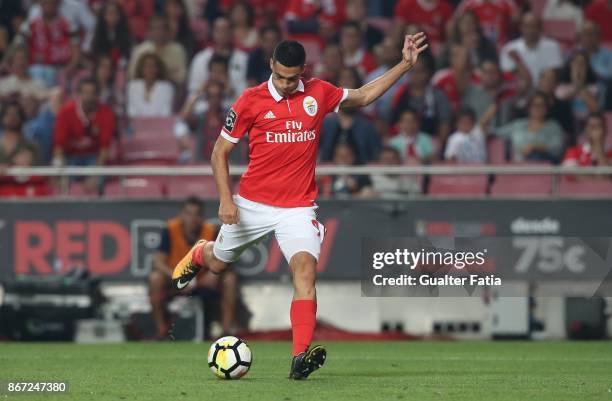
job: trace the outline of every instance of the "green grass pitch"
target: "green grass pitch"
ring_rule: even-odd
[[[118,345],[28,344],[0,344],[0,380],[69,380],[69,394],[35,396],[30,394],[15,396],[0,394],[0,399],[31,400],[86,400],[241,401],[392,400],[492,401],[503,400],[571,401],[612,400],[612,342],[379,342],[375,343],[329,342],[327,364],[305,381],[288,381],[290,343],[259,342],[250,344],[254,358],[251,371],[241,380],[226,381],[215,378],[206,364],[208,344],[170,342],[166,343],[130,343]]]

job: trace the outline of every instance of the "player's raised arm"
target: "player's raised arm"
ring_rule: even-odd
[[[406,35],[402,52],[402,60],[395,66],[378,78],[357,89],[349,90],[347,98],[341,104],[340,108],[362,107],[366,106],[373,102],[383,94],[405,73],[410,70],[417,60],[419,54],[425,50],[428,46],[425,42],[426,38],[425,33],[421,32],[413,35]]]

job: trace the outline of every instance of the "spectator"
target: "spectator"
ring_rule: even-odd
[[[246,78],[248,55],[244,52],[232,46],[232,34],[231,25],[229,19],[225,17],[220,17],[215,20],[213,27],[213,44],[205,49],[198,52],[191,63],[188,84],[188,89],[189,93],[193,93],[203,86],[209,79],[208,71],[208,65],[214,53],[226,57],[229,61],[229,80],[234,93],[237,96],[243,92],[247,87]]]
[[[341,31],[341,37],[340,44],[343,55],[343,59],[345,67],[355,67],[363,78],[376,67],[374,56],[363,46],[363,38],[359,23],[354,21],[349,21],[344,24]]]
[[[387,71],[398,63],[401,59],[401,49],[395,41],[390,37],[386,37],[383,42],[375,46],[375,53],[378,67],[367,75],[365,81],[370,82],[381,76]],[[376,116],[380,120],[385,121],[389,121],[393,99],[397,92],[407,81],[407,75],[404,75],[388,90],[378,99],[372,104],[364,109],[368,113]]]
[[[371,182],[369,176],[365,175],[337,175],[339,176],[323,177],[322,181],[323,195],[337,198],[346,198],[357,197],[371,193]],[[335,147],[333,157],[333,164],[337,166],[353,166],[356,162],[355,150],[347,143],[342,143]]]
[[[516,94],[513,82],[504,80],[497,60],[493,59],[484,59],[480,65],[480,84],[470,84],[467,88],[462,98],[461,105],[474,111],[477,120],[486,112],[486,111],[492,103],[498,103],[498,110],[493,118],[492,123],[493,127],[498,127],[507,123],[513,118],[513,106]]]
[[[405,175],[388,174],[372,174],[370,178],[372,185],[372,189],[375,194],[385,199],[400,199],[409,195],[419,194],[421,191],[421,185],[419,181],[413,177]],[[401,165],[401,159],[399,151],[392,147],[385,147],[381,150],[377,165],[384,166],[397,166]]]
[[[320,61],[315,65],[314,72],[314,76],[332,83],[337,83],[340,77],[340,73],[344,66],[342,51],[339,45],[330,42],[325,48]]]
[[[125,104],[124,83],[118,81],[116,71],[115,64],[109,56],[103,56],[98,58],[94,64],[91,75],[95,78],[98,83],[100,94],[100,103],[110,107],[113,111],[117,120],[121,120],[125,115]]]
[[[490,122],[497,110],[496,104],[492,103],[482,117],[478,120],[474,111],[468,108],[464,108],[460,110],[457,116],[457,129],[449,138],[446,147],[444,155],[445,160],[461,163],[484,163],[487,161],[486,140],[486,133]]]
[[[519,15],[519,9],[513,0],[462,0],[457,9],[457,13],[460,15],[466,12],[472,12],[475,14],[482,25],[485,37],[492,43],[499,47],[506,43],[510,37],[512,26],[518,19]]]
[[[373,124],[356,108],[352,109],[342,108],[338,113],[330,114],[324,119],[319,147],[321,160],[326,161],[331,161],[335,153],[335,148],[341,144],[345,143],[349,143],[355,153],[355,161],[359,164],[363,164],[376,160],[379,151],[381,147],[381,142],[379,137]],[[362,83],[355,68],[344,68],[341,74],[339,86],[347,89],[355,89],[361,87]]]
[[[479,66],[484,59],[497,59],[497,52],[495,47],[483,34],[482,29],[475,13],[471,11],[466,11],[453,21],[450,39],[444,47],[441,54],[441,61],[440,66],[445,67],[449,65],[450,49],[453,43],[463,46],[468,50],[468,54],[470,65],[475,66]]]
[[[229,17],[232,26],[234,47],[242,50],[248,52],[252,50],[257,46],[258,34],[256,28],[254,27],[255,19],[255,13],[253,8],[247,1],[243,0],[242,1],[234,2],[230,8]]]
[[[89,7],[86,1],[76,0],[53,0],[59,7],[59,15],[71,24],[78,31],[82,34],[81,48],[83,52],[88,52],[90,48],[96,24],[96,18]],[[34,4],[29,10],[28,16],[28,20],[39,18],[44,14],[45,0],[39,0],[38,4]]]
[[[228,64],[228,58],[218,54],[213,54],[208,64],[208,77],[209,77],[195,93],[204,93],[209,82],[217,82],[222,84],[224,88],[223,97],[223,107],[229,109],[238,95],[234,93],[229,77]],[[199,114],[204,112],[208,109],[208,105],[205,99],[201,96],[194,96],[198,99],[194,105],[194,112]]]
[[[440,70],[432,77],[432,85],[445,93],[451,104],[453,110],[457,110],[462,98],[469,87],[470,83],[478,83],[478,76],[472,71],[468,55],[468,49],[462,45],[456,44],[452,44],[450,48],[450,67],[445,69]]]
[[[31,17],[22,24],[19,34],[15,39],[17,44],[24,44],[28,47],[31,65],[29,71],[31,75],[44,81],[47,88],[57,85],[58,68],[66,66],[69,71],[74,71],[79,63],[80,59],[79,37],[77,27],[58,13],[59,0],[40,0],[40,15]]]
[[[169,39],[182,45],[186,53],[189,61],[193,56],[197,49],[195,37],[191,29],[186,6],[184,0],[166,0],[163,6],[163,16],[168,20],[169,34]]]
[[[115,118],[111,109],[107,106],[100,104],[99,97],[99,87],[95,80],[87,78],[78,83],[77,98],[66,103],[58,113],[55,124],[54,137],[54,154],[53,165],[58,166],[68,165],[75,166],[89,166],[106,164],[108,153],[108,148],[112,139],[115,128]],[[88,190],[94,191],[102,182],[92,177],[86,180],[85,185]]]
[[[422,130],[438,137],[440,143],[444,143],[450,132],[450,126],[452,115],[450,103],[445,93],[441,90],[432,86],[430,82],[431,75],[434,70],[434,60],[430,53],[426,52],[421,55],[409,73],[409,82],[401,87],[398,91],[393,101],[393,111],[391,115],[391,122],[394,123],[398,121],[399,117],[404,110],[409,109],[415,110],[418,113],[421,124]]]
[[[15,34],[19,31],[19,27],[24,17],[24,10],[22,2],[18,0],[12,1],[0,1],[0,59],[4,59],[5,52],[9,47],[10,43],[13,41]]]
[[[249,54],[248,58],[247,71],[246,75],[249,87],[255,86],[263,82],[267,81],[271,73],[270,60],[272,57],[275,46],[281,39],[282,35],[279,27],[275,25],[268,25],[260,28],[260,46]]]
[[[559,68],[562,64],[561,52],[559,44],[555,41],[551,39],[542,37],[541,32],[541,20],[532,13],[525,13],[521,19],[521,37],[507,43],[503,48],[501,52],[501,66],[503,71],[514,71],[518,68],[516,58],[519,57],[529,71],[531,76],[532,82],[537,82],[542,71],[551,68]]]
[[[335,37],[337,31],[345,21],[346,0],[329,0],[325,1],[315,0],[288,0],[287,7],[285,13],[285,19],[288,31],[294,40],[302,40],[307,39],[320,41],[322,46],[326,42]]]
[[[579,35],[579,44],[580,48],[588,53],[591,68],[594,70],[599,80],[605,110],[612,110],[612,50],[601,46],[601,29],[597,24],[591,21],[586,21]]]
[[[9,68],[9,75],[0,79],[0,98],[5,99],[9,97],[21,97],[32,96],[42,100],[48,96],[48,92],[43,81],[39,79],[31,77],[28,73],[29,60],[28,59],[28,49],[22,46],[15,46],[8,52],[7,61]]]
[[[141,56],[137,65],[135,79],[129,81],[127,91],[127,114],[129,118],[138,117],[166,117],[171,115],[174,98],[174,89],[171,83],[166,80],[166,74],[164,65],[161,59],[154,53],[149,53]]]
[[[223,83],[211,79],[201,90],[193,94],[188,98],[179,115],[179,119],[175,125],[174,133],[178,140],[180,149],[182,153],[181,160],[186,161],[192,160],[209,162],[215,142],[223,125],[228,109],[223,105],[224,91],[224,87]],[[202,98],[207,106],[205,111],[197,112],[195,106]],[[195,143],[195,148],[192,155],[192,138]],[[236,157],[233,151],[231,157]]]
[[[116,1],[109,1],[103,5],[98,16],[92,43],[91,52],[94,57],[111,57],[112,61],[120,68],[126,68],[130,54],[132,41],[126,16],[122,9]]]
[[[128,71],[128,76],[131,80],[135,74],[137,66],[141,57],[147,53],[156,53],[163,62],[168,79],[174,83],[177,87],[181,87],[185,81],[187,65],[187,58],[185,50],[181,44],[170,40],[169,36],[170,34],[168,21],[162,17],[154,17],[150,19],[149,30],[149,39],[135,47],[132,51]]]
[[[123,9],[130,24],[131,32],[137,42],[144,41],[148,25],[149,26],[151,18],[154,17],[155,11],[154,7],[155,5],[154,1],[132,0],[117,0]]]
[[[394,20],[396,37],[403,36],[404,28],[406,24],[416,24],[421,26],[423,30],[427,35],[428,41],[435,49],[445,40],[445,24],[451,19],[453,12],[451,5],[445,0],[398,0],[396,4],[394,13],[395,21]]]
[[[368,23],[367,5],[365,0],[347,0],[346,11],[347,20],[357,22],[365,40],[365,46],[368,51],[373,51],[374,47],[383,41],[385,34],[378,28]]]
[[[388,145],[398,151],[404,163],[411,164],[427,164],[433,160],[435,155],[435,150],[433,142],[428,134],[421,131],[418,114],[414,110],[408,109],[401,114],[398,124],[398,134],[389,140]]]
[[[31,177],[23,176],[9,177],[3,176],[5,169],[9,167],[29,167],[38,164],[38,149],[36,145],[25,137],[22,132],[22,126],[25,120],[25,114],[21,106],[15,102],[10,102],[5,104],[0,115],[0,121],[2,126],[3,132],[0,138],[0,196],[19,196],[48,195],[50,192],[45,180],[41,177]]]
[[[167,309],[168,302],[179,293],[172,289],[171,283],[173,268],[199,239],[214,240],[218,233],[218,225],[204,222],[202,217],[204,209],[202,202],[193,196],[184,201],[177,217],[169,220],[162,232],[162,239],[158,249],[154,256],[153,263],[154,268],[149,278],[149,294],[153,317],[157,331],[156,338],[160,340],[167,339],[169,334],[170,324]],[[220,302],[215,302],[220,310],[222,330],[224,334],[236,333],[236,307],[239,294],[237,274],[229,268],[219,276],[210,272],[200,275],[194,280],[191,295],[196,294],[212,300],[220,298]],[[210,302],[205,302],[208,317],[212,311],[209,306]]]
[[[23,128],[24,133],[29,139],[37,144],[39,151],[39,158],[42,165],[50,165],[53,153],[53,134],[56,116],[62,107],[64,94],[62,90],[58,88],[50,90],[49,101],[42,103],[35,97],[29,96],[20,98],[26,115],[26,121]]]
[[[547,0],[543,15],[543,19],[548,20],[565,20],[574,22],[576,31],[580,31],[582,28],[584,17],[583,10],[578,6],[577,6],[573,0]]]
[[[564,156],[562,165],[566,166],[607,166],[612,160],[612,149],[606,150],[606,121],[604,116],[600,113],[590,113],[586,120],[584,135],[586,140],[580,145],[573,146],[567,150]]]
[[[35,143],[26,138],[23,134],[22,128],[26,118],[23,108],[16,102],[9,102],[4,105],[0,117],[0,121],[2,125],[2,135],[0,135],[0,168],[5,167],[9,167],[16,164],[16,160],[23,160],[27,158],[30,162],[25,165],[37,165],[38,155],[38,149]]]
[[[561,83],[556,87],[555,94],[559,100],[569,102],[575,123],[584,121],[588,114],[599,111],[598,94],[598,90],[595,73],[590,66],[588,54],[583,51],[575,51],[567,62],[561,75]]]
[[[586,19],[595,22],[601,29],[601,36],[604,42],[612,43],[612,24],[609,22],[612,21],[612,3],[608,0],[594,0],[586,6],[585,13]]]
[[[548,105],[547,96],[541,92],[537,92],[532,95],[528,104],[528,117],[517,119],[495,130],[495,134],[504,138],[510,141],[512,145],[514,161],[534,160],[539,161],[543,160],[555,163],[559,161],[563,150],[563,134],[561,126],[555,121],[548,118],[547,114],[548,110]]]

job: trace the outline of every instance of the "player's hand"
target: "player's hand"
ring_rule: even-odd
[[[428,44],[424,44],[426,37],[425,33],[421,32],[413,35],[406,35],[405,38],[404,45],[402,50],[403,60],[406,63],[411,67],[416,63],[419,54],[425,50],[428,46]]]
[[[225,202],[221,202],[219,209],[219,217],[221,221],[225,224],[239,224],[239,212],[237,207],[234,202],[231,200]]]

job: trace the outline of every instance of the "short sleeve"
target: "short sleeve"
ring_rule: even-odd
[[[324,99],[323,100],[325,113],[334,112],[338,112],[340,105],[348,96],[348,90],[337,87],[330,83],[325,81],[320,80],[323,90]]]
[[[225,139],[233,143],[238,143],[240,139],[246,135],[250,129],[253,123],[253,118],[250,112],[250,108],[254,106],[249,100],[248,92],[246,92],[241,95],[228,112],[223,125],[220,135]]]

